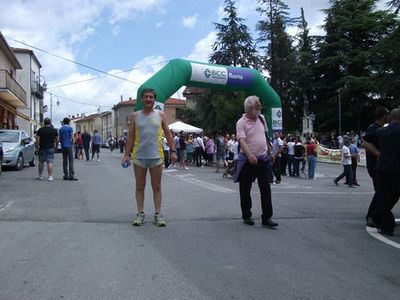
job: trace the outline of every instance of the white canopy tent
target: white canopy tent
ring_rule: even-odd
[[[202,129],[185,123],[180,121],[178,121],[169,125],[169,129],[173,131],[174,132],[178,133],[182,131],[183,131],[186,133],[202,133],[203,131]]]

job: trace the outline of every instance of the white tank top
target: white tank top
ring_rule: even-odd
[[[162,121],[160,113],[158,110],[153,110],[150,114],[146,115],[141,111],[136,114],[135,123],[135,135],[134,146],[132,152],[132,159],[158,159],[164,157],[162,143]]]

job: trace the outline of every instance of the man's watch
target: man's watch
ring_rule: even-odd
[[[170,152],[172,153],[173,152],[177,153],[177,151],[173,149],[171,149]]]

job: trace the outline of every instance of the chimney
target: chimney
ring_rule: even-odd
[[[120,102],[123,102],[123,95],[121,95],[120,98]]]

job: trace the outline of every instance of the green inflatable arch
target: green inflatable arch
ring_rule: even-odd
[[[282,131],[282,113],[280,97],[277,94],[260,73],[256,70],[248,68],[243,68],[219,65],[208,64],[180,59],[173,59],[158,72],[139,87],[137,94],[137,109],[142,109],[141,95],[143,89],[150,88],[156,90],[157,100],[158,104],[163,103],[180,88],[184,85],[188,86],[212,89],[233,90],[239,90],[244,91],[249,95],[255,95],[259,97],[266,115],[270,134],[274,131]]]

